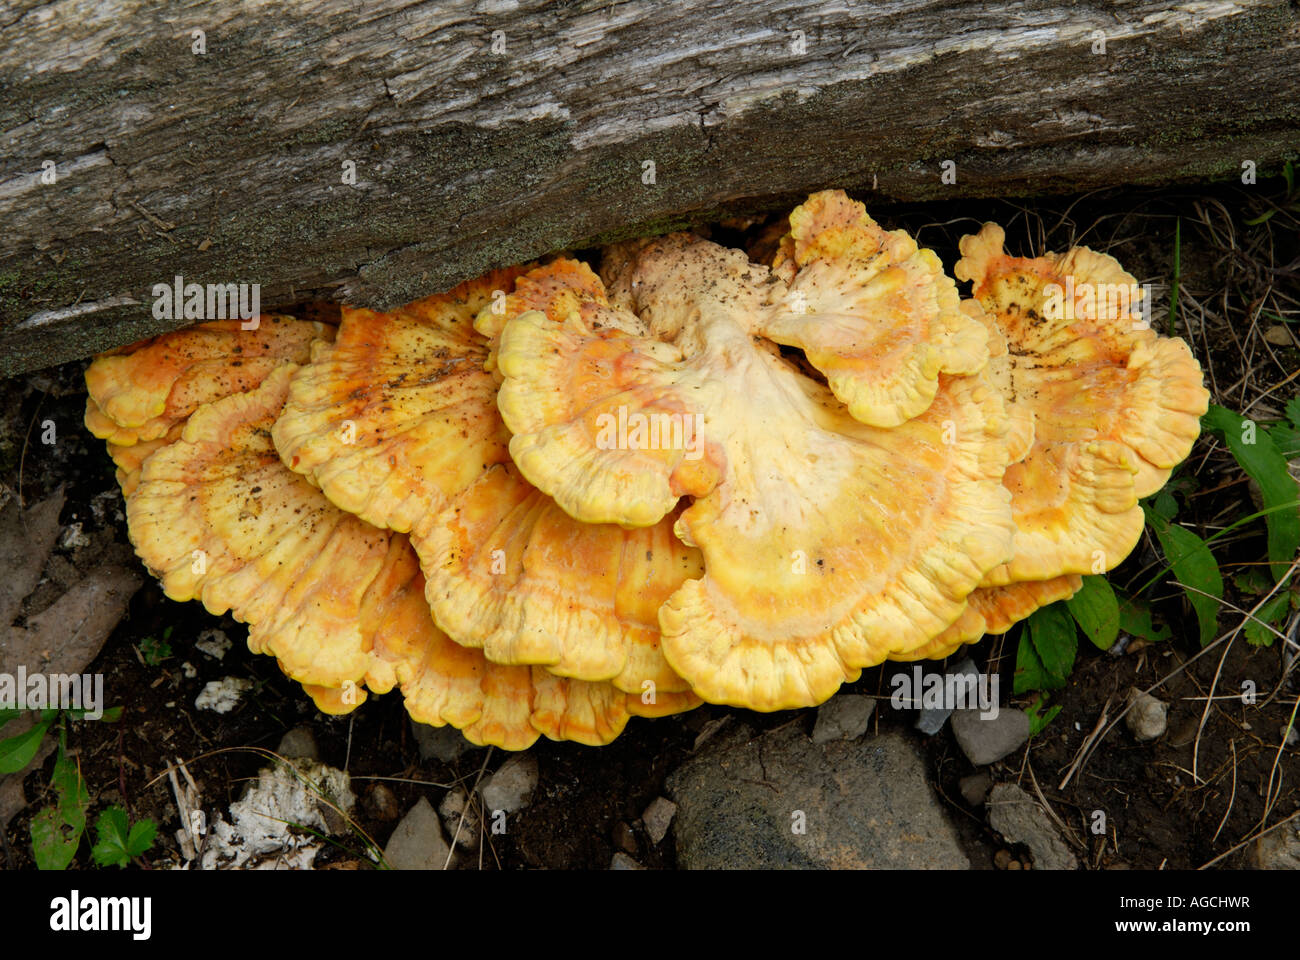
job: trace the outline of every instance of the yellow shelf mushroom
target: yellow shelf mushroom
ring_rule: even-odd
[[[388,313],[345,307],[333,325],[268,317],[256,330],[211,323],[110,352],[88,368],[87,427],[110,444],[136,550],[174,599],[194,598],[249,623],[249,647],[275,656],[326,712],[347,712],[370,692],[399,689],[414,720],[460,727],[472,741],[523,750],[541,735],[595,745],[613,740],[632,716],[665,716],[707,701],[770,710],[816,705],[880,661],[942,657],[1080,589],[1082,575],[1112,569],[1130,552],[1143,527],[1138,498],[1154,493],[1190,450],[1209,399],[1190,349],[1144,324],[1140,289],[1112,258],[1081,248],[1031,259],[1007,256],[996,224],[962,240],[954,276],[973,285],[965,301],[935,255],[900,230],[886,231],[841,191],[821,191],[796,208],[783,234],[764,238],[770,264],[685,233],[608,248],[599,272],[572,257],[503,269]]]

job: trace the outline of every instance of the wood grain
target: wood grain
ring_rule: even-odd
[[[828,185],[855,189],[867,200],[1025,194],[1238,175],[1243,159],[1273,169],[1300,147],[1300,10],[1285,0],[1085,3],[847,2],[615,2],[311,0],[290,4],[231,0],[74,0],[46,3],[0,1],[0,365],[2,375],[82,356],[187,322],[153,319],[151,287],[179,275],[196,283],[259,283],[264,309],[313,294],[384,308],[440,290],[489,268],[601,239],[667,229],[720,212],[761,208]],[[956,184],[939,179],[943,160],[956,163]],[[193,30],[203,30],[207,53],[193,53]],[[356,163],[356,185],[342,182],[346,161]],[[56,183],[41,182],[46,160],[55,163]],[[642,182],[647,160],[655,162],[655,183]]]

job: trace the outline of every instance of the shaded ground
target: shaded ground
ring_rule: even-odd
[[[1032,794],[1036,783],[1079,859],[1089,867],[1199,867],[1258,832],[1272,784],[1271,825],[1300,807],[1298,749],[1278,753],[1279,734],[1295,707],[1295,671],[1266,705],[1285,674],[1281,645],[1253,647],[1238,635],[1166,682],[1156,694],[1171,703],[1169,732],[1153,744],[1138,744],[1121,725],[1110,731],[1084,767],[1062,788],[1062,779],[1105,710],[1114,718],[1129,686],[1147,687],[1176,671],[1200,650],[1190,609],[1166,574],[1150,592],[1158,618],[1173,629],[1174,640],[1112,657],[1083,643],[1070,685],[1052,697],[1063,710],[1037,738],[996,767],[994,780],[1016,780]],[[241,625],[168,600],[150,580],[90,669],[105,674],[107,702],[124,708],[120,722],[74,722],[68,738],[92,794],[91,817],[112,802],[160,823],[159,839],[141,865],[178,863],[178,815],[164,770],[180,758],[200,783],[206,808],[224,808],[266,761],[247,747],[274,749],[285,730],[310,724],[325,762],[349,770],[360,799],[354,831],[320,857],[318,865],[357,865],[367,835],[382,846],[396,822],[366,795],[379,782],[394,791],[401,812],[425,794],[436,807],[446,787],[499,766],[501,751],[472,750],[450,764],[422,760],[398,696],[374,698],[350,718],[325,718],[270,659],[248,654]],[[1297,392],[1300,242],[1294,215],[1283,211],[1258,227],[1245,225],[1281,198],[1282,183],[1199,191],[1118,191],[1020,204],[994,201],[872,209],[885,225],[906,227],[952,267],[958,238],[989,218],[1004,224],[1012,252],[1033,253],[1081,242],[1114,255],[1141,281],[1165,284],[1173,271],[1175,218],[1182,218],[1178,331],[1193,344],[1218,403],[1267,421]],[[620,848],[648,867],[674,867],[672,836],[655,846],[635,822],[710,722],[734,713],[761,730],[792,722],[811,728],[814,710],[761,716],[707,705],[685,716],[652,721],[633,719],[619,741],[600,750],[542,740],[534,749],[542,774],[531,805],[505,836],[487,837],[479,852],[457,861],[463,868],[606,867]],[[0,494],[33,503],[60,484],[68,495],[62,524],[80,523],[88,543],[58,548],[67,563],[126,544],[122,503],[103,446],[82,428],[81,364],[71,364],[0,385],[5,429],[0,434]],[[1212,439],[1204,436],[1174,479],[1182,522],[1204,536],[1257,508],[1236,465]],[[935,787],[944,798],[976,868],[990,868],[1001,841],[961,795],[957,782],[973,770],[946,728],[924,742]],[[1255,599],[1233,576],[1262,565],[1265,528],[1256,522],[1215,546],[1231,602],[1249,609]],[[3,838],[7,867],[30,867],[29,827],[34,812],[50,802],[51,757],[25,780],[31,806],[14,818]],[[205,682],[229,675],[254,681],[255,690],[229,715],[194,710],[193,703]],[[914,715],[887,707],[889,665],[866,672],[853,689],[882,696],[872,727],[910,727]],[[976,660],[1000,670],[1003,691],[1010,691],[1018,632],[969,648]],[[1148,535],[1111,581],[1135,588],[1160,569],[1159,551]],[[198,634],[216,627],[234,642],[222,662],[193,649]],[[733,225],[713,232],[721,243],[743,243],[761,232],[761,224]],[[1154,325],[1165,330],[1168,298],[1158,285]],[[172,654],[149,663],[144,655],[165,636]],[[1261,704],[1242,704],[1242,681],[1253,681]],[[56,424],[55,443],[39,442],[46,419]],[[1220,631],[1236,626],[1241,617],[1224,608]],[[1097,810],[1106,814],[1105,835],[1091,833]],[[90,863],[85,841],[73,867]]]

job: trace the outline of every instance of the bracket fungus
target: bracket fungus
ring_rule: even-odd
[[[972,284],[965,300],[937,256],[900,230],[887,231],[840,191],[812,195],[759,244],[769,263],[687,233],[608,247],[599,270],[568,256],[501,270],[387,313],[343,307],[337,325],[275,317],[255,330],[210,323],[109,353],[88,368],[87,427],[110,444],[136,550],[173,599],[196,599],[249,623],[249,647],[273,655],[326,712],[347,712],[371,692],[399,689],[414,720],[459,727],[473,741],[522,750],[542,735],[596,745],[614,739],[632,716],[665,716],[709,700],[767,711],[815,705],[880,661],[942,657],[1080,589],[1082,575],[1114,568],[1134,546],[1143,522],[1138,499],[1157,490],[1194,443],[1208,398],[1191,350],[1141,324],[1140,292],[1120,308],[1081,290],[1137,283],[1111,258],[1083,248],[1031,259],[1007,256],[996,224],[962,240],[955,278]]]
[[[972,295],[983,306],[991,334],[1007,346],[989,361],[990,372],[1008,400],[1029,409],[1033,418],[1033,444],[1024,458],[1008,469],[1004,482],[1011,492],[1017,532],[1014,558],[988,576],[988,585],[1109,571],[1127,556],[1139,538],[1144,520],[1138,500],[1158,491],[1195,442],[1210,399],[1197,361],[1183,340],[1159,336],[1142,314],[1146,292],[1113,258],[1082,247],[1033,259],[1011,257],[1003,252],[1004,231],[991,222],[959,244],[963,255],[953,271],[958,279],[972,281]]]

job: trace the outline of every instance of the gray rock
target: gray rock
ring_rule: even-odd
[[[790,726],[756,737],[744,726],[716,739],[668,778],[667,787],[679,806],[674,831],[679,866],[690,869],[819,868],[970,868],[952,827],[928,783],[924,762],[911,742],[901,734],[889,733],[865,740],[813,744],[797,727]]]
[[[610,866],[609,870],[644,870],[643,866],[626,853],[619,851],[614,854]]]
[[[931,736],[938,733],[953,711],[952,705],[936,708],[926,708],[921,710],[915,724],[915,729]],[[965,674],[978,681],[979,673],[973,660],[969,657],[965,657],[956,664],[946,669],[943,673],[952,675]],[[914,689],[912,696],[918,698],[922,695],[922,691]]]
[[[1030,722],[1027,714],[1018,709],[1002,708],[993,716],[982,716],[978,709],[966,709],[954,711],[951,720],[951,727],[961,749],[972,763],[978,766],[989,764],[1001,759],[1016,751],[1028,740],[1030,733]]]
[[[438,807],[448,835],[452,837],[456,847],[471,851],[477,850],[479,841],[480,827],[476,807],[468,803],[468,798],[463,788],[455,787],[446,794]]]
[[[385,847],[384,858],[391,868],[401,870],[441,870],[446,868],[450,850],[444,838],[438,816],[425,798],[421,797],[398,824]]]
[[[525,808],[538,781],[538,768],[536,758],[530,753],[512,755],[480,789],[485,811],[502,810],[509,814]]]
[[[401,813],[396,796],[391,789],[382,783],[371,784],[363,796],[363,805],[368,815],[377,820],[384,821],[397,820]]]
[[[1079,868],[1077,860],[1060,836],[1056,828],[1047,815],[1034,799],[1017,785],[1005,783],[995,786],[987,801],[990,825],[1010,843],[1023,843],[1028,847],[1034,859],[1034,868],[1042,870],[1071,870]]]
[[[811,740],[818,745],[835,740],[853,740],[865,734],[875,706],[875,698],[859,695],[841,694],[833,697],[819,708]]]
[[[435,727],[411,721],[412,728],[421,759],[425,761],[435,759],[445,763],[451,763],[465,753],[482,748],[478,747],[471,743],[456,729],[450,725]]]
[[[1252,846],[1253,864],[1257,869],[1276,870],[1300,870],[1300,827],[1296,827],[1296,820],[1258,838]]]
[[[275,752],[288,759],[299,758],[314,760],[319,760],[319,748],[312,729],[305,725],[299,725],[286,732],[281,739]]]
[[[677,805],[664,797],[657,797],[646,809],[642,815],[642,820],[652,844],[657,844],[661,842],[666,834],[677,811]]]
[[[1168,704],[1148,694],[1132,689],[1129,694],[1130,706],[1125,716],[1125,725],[1138,741],[1153,741],[1163,735],[1167,727]]]
[[[980,806],[984,804],[992,785],[991,776],[987,771],[980,771],[974,774],[964,777],[959,782],[959,789],[967,803],[973,806]]]

